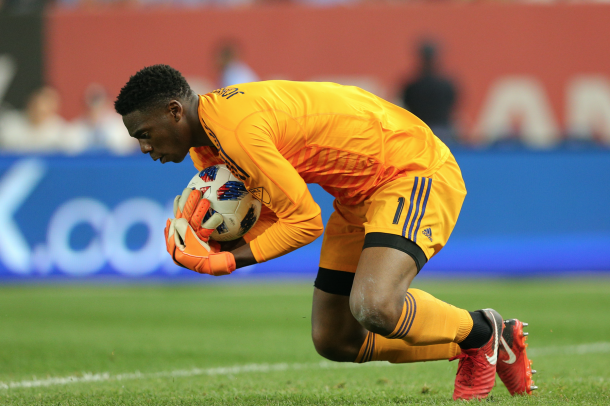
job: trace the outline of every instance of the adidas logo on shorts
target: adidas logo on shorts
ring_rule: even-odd
[[[432,242],[432,232],[431,228],[427,228],[422,231],[422,234],[425,236]]]

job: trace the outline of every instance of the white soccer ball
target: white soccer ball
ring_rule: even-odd
[[[188,184],[187,188],[202,190],[204,198],[208,199],[211,204],[211,208],[204,218],[203,223],[212,215],[217,212],[223,216],[223,223],[212,233],[211,238],[216,241],[228,241],[240,238],[250,230],[259,218],[261,210],[261,203],[252,196],[246,189],[245,185],[232,174],[223,163],[206,168],[195,175]]]

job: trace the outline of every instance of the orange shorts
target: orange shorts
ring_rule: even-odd
[[[352,206],[342,205],[335,200],[334,205],[335,210],[331,215],[325,229],[321,254],[320,267],[339,271],[356,272],[366,233],[378,232],[402,236],[414,242],[421,248],[428,259],[438,253],[446,243],[457,221],[466,193],[464,182],[458,164],[451,154],[446,162],[430,177],[421,177],[416,174],[395,180],[377,189],[371,197],[360,204]]]

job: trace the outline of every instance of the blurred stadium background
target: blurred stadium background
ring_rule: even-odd
[[[469,193],[450,243],[426,266],[417,281],[438,297],[469,309],[493,306],[509,317],[519,316],[529,322],[541,396],[538,404],[561,403],[573,396],[587,404],[610,403],[608,300],[610,296],[610,131],[610,5],[603,1],[325,0],[0,0],[0,366],[0,404],[116,404],[238,404],[238,396],[251,396],[252,404],[287,404],[300,392],[304,404],[327,404],[328,396],[345,396],[356,404],[386,404],[389,395],[404,403],[405,393],[415,401],[425,394],[437,405],[450,398],[455,364],[393,366],[392,374],[376,369],[326,370],[308,338],[311,285],[316,274],[321,239],[287,256],[216,279],[175,267],[166,254],[162,231],[173,200],[196,172],[190,161],[162,166],[141,154],[111,104],[128,77],[144,66],[163,62],[181,70],[198,93],[243,81],[277,79],[331,81],[363,88],[414,111],[451,147],[462,169]],[[326,221],[332,210],[332,198],[314,184],[310,187]],[[187,369],[239,365],[235,371],[264,371],[229,382],[233,370]],[[62,389],[67,382],[99,382],[99,386]],[[83,371],[111,373],[106,375],[82,375]],[[251,370],[241,367],[249,362],[259,366]]]
[[[275,79],[329,81],[358,86],[412,110],[421,117],[451,146],[463,171],[469,193],[451,242],[428,266],[424,275],[547,276],[610,271],[610,180],[610,53],[604,39],[609,33],[610,5],[593,2],[524,2],[289,0],[133,0],[2,0],[0,8],[0,279],[8,281],[117,278],[207,279],[175,267],[165,254],[161,231],[172,199],[196,172],[190,162],[160,167],[141,155],[112,110],[112,101],[129,76],[146,65],[165,62],[180,70],[200,94],[239,81]],[[320,240],[286,257],[240,271],[232,280],[281,275],[308,279],[315,274]],[[312,192],[328,218],[332,201],[322,190],[312,185]]]

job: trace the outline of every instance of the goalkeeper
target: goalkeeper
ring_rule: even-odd
[[[471,312],[453,306],[409,285],[429,259],[442,250],[455,226],[466,192],[459,167],[448,148],[415,115],[361,89],[334,84],[275,81],[241,84],[202,95],[195,94],[179,72],[166,65],[154,65],[138,71],[123,87],[114,105],[131,135],[139,141],[142,152],[161,162],[181,162],[189,152],[198,170],[223,162],[264,206],[260,219],[242,240],[220,247],[208,239],[219,216],[201,225],[201,219],[209,204],[198,191],[187,191],[176,199],[175,219],[167,221],[166,238],[169,253],[178,264],[203,274],[226,275],[238,268],[277,258],[315,240],[323,231],[320,208],[313,200],[305,183],[317,183],[335,197],[334,208],[324,234],[319,269],[313,294],[312,335],[316,350],[329,360],[358,363],[383,360],[398,363],[459,358],[453,399],[485,398],[491,392],[497,371],[511,393],[530,393],[534,388],[520,320],[504,320],[495,310],[485,309]]]

